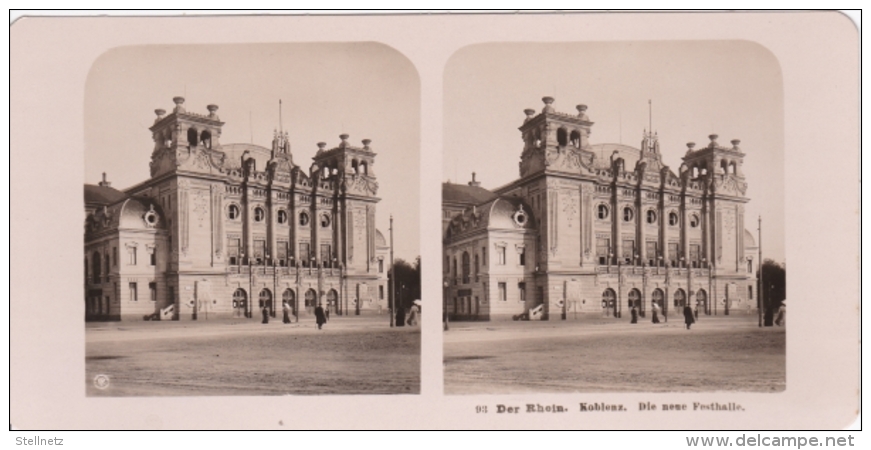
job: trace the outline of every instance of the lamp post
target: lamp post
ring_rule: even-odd
[[[618,257],[617,261],[618,283],[618,288],[617,297],[615,300],[615,317],[620,318],[622,317],[622,262]]]
[[[757,291],[758,311],[758,326],[763,328],[763,313],[764,307],[763,284],[763,263],[762,254],[761,225],[761,214],[758,218],[758,250],[759,256],[757,264],[758,276],[758,287]]]
[[[270,313],[274,319],[276,316],[276,308],[275,306],[277,302],[277,286],[276,271],[276,267],[274,259],[271,259],[268,252],[266,256],[268,262],[271,262],[273,279],[272,301],[272,305]]]
[[[290,261],[290,266],[294,268],[295,272],[295,291],[293,309],[294,314],[297,324],[299,321],[299,298],[300,294],[299,290],[300,278],[299,267],[297,267],[295,263],[295,259],[292,254],[289,259]]]
[[[443,283],[444,290],[443,291],[443,330],[448,332],[449,328],[447,307],[447,301],[449,285],[449,281],[447,277],[445,277]]]
[[[395,300],[396,290],[395,288],[396,274],[393,255],[393,217],[391,213],[390,218],[390,225],[389,229],[390,235],[390,272],[391,294],[389,298],[390,327],[395,327]]]
[[[251,305],[253,301],[253,287],[252,270],[250,258],[246,258],[244,250],[240,254],[242,259],[246,262],[248,267],[249,281],[249,286],[248,295],[246,300],[245,311],[245,318],[252,318]]]
[[[711,313],[712,291],[711,293],[710,284],[709,282],[708,290],[708,294],[705,299],[704,311],[703,311],[706,315]],[[703,256],[700,263],[700,268],[707,268],[707,260]],[[713,300],[713,312],[716,316],[717,307],[715,297]],[[710,275],[708,279],[710,282]]]

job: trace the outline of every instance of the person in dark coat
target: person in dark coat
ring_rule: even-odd
[[[629,323],[635,324],[637,323],[638,315],[638,311],[636,307],[634,305],[631,309],[631,322]]]
[[[685,319],[686,326],[688,330],[690,329],[695,320],[693,311],[691,307],[687,305],[688,306],[684,306],[683,312]]]
[[[267,324],[269,319],[269,308],[267,307],[263,307],[262,310],[262,324]]]
[[[652,307],[652,323],[656,324],[660,323],[659,316],[659,312],[660,308],[658,304],[653,302]]]
[[[282,306],[283,314],[283,323],[287,324],[291,323],[290,316],[290,308],[287,302],[283,302]]]
[[[319,305],[315,308],[315,312],[316,322],[319,330],[320,329],[321,329],[323,324],[326,323],[326,318],[325,314],[324,309],[321,305]]]

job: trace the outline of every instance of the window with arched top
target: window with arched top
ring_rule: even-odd
[[[627,206],[623,210],[623,218],[624,222],[631,222],[634,218],[634,212],[632,208]]]
[[[187,133],[187,139],[189,146],[197,146],[198,142],[198,133],[196,129],[194,128],[188,128]]]
[[[288,216],[286,211],[282,209],[278,211],[277,216],[277,221],[279,224],[283,224],[287,223],[288,219]]]
[[[265,218],[265,211],[264,209],[260,207],[256,207],[254,210],[254,221],[257,222],[262,222]]]
[[[675,212],[670,212],[668,218],[669,216],[669,225],[672,226],[677,226],[679,223],[679,217],[677,213]]]
[[[470,256],[468,252],[464,252],[462,255],[462,280],[463,284],[468,284],[470,281]]]
[[[557,131],[557,141],[559,146],[566,146],[568,143],[568,133],[566,129],[564,128],[559,128]]]
[[[331,216],[327,213],[325,213],[321,215],[320,220],[320,224],[322,228],[329,228],[331,225]]]
[[[651,209],[646,212],[646,220],[648,224],[655,224],[657,221],[657,212]]]
[[[577,130],[573,130],[570,135],[570,141],[572,145],[576,148],[580,148],[581,140],[581,135],[579,131]]]
[[[233,220],[237,220],[240,216],[240,210],[239,206],[234,204],[230,204],[227,209],[227,215],[228,219]]]
[[[689,223],[692,228],[695,228],[699,226],[700,222],[699,216],[696,214],[691,214]]]
[[[310,221],[308,213],[303,211],[304,212],[300,212],[299,219],[299,224],[302,226],[308,226],[308,225]]]
[[[200,141],[205,148],[210,149],[212,148],[212,139],[211,134],[208,130],[204,130],[201,134],[200,137]]]
[[[101,267],[101,256],[99,252],[94,252],[92,258],[92,269],[93,283],[100,283]]]
[[[368,165],[366,161],[361,161],[359,165],[360,171],[363,175],[364,174],[368,175]]]
[[[352,160],[351,164],[354,175],[355,174],[359,173],[359,164],[357,160],[355,159],[353,160]]]
[[[601,220],[606,220],[609,216],[609,210],[608,206],[604,204],[601,204],[597,206],[597,218]]]

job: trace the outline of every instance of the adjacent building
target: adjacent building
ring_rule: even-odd
[[[730,145],[720,145],[717,135],[710,135],[708,144],[699,147],[690,142],[677,172],[662,162],[657,132],[644,130],[640,148],[617,144],[591,144],[591,122],[585,105],[578,105],[575,115],[555,111],[552,97],[543,97],[544,107],[539,114],[529,108],[519,129],[523,143],[517,180],[491,190],[483,189],[473,173],[468,185],[443,183],[443,268],[445,307],[452,320],[531,319],[560,320],[588,313],[619,318],[635,305],[642,317],[656,303],[666,312],[689,305],[702,314],[725,314],[756,311],[753,275],[756,242],[744,226],[747,183],[742,170],[745,155],[735,138]]]
[[[153,142],[149,179],[123,190],[114,189],[105,177],[98,185],[85,185],[85,224],[84,291],[86,320],[205,319],[224,317],[258,317],[264,307],[274,316],[286,301],[296,316],[310,314],[320,304],[338,316],[387,312],[387,242],[375,226],[378,184],[374,169],[376,154],[366,138],[359,147],[351,144],[343,133],[336,148],[321,142],[309,168],[295,164],[287,132],[276,132],[270,148],[249,144],[220,144],[223,123],[217,114],[218,106],[209,105],[205,114],[186,111],[183,97],[176,97],[171,113],[159,108],[150,130]]]

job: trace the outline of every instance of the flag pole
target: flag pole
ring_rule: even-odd
[[[763,327],[764,294],[763,283],[763,268],[762,251],[761,228],[761,214],[758,218],[758,246],[759,260],[758,267],[759,275],[758,280],[759,282],[757,291],[758,305],[758,326]]]
[[[389,229],[390,233],[390,264],[391,268],[390,271],[391,275],[390,280],[391,283],[390,288],[391,292],[389,309],[390,315],[390,327],[394,327],[394,320],[396,312],[395,309],[396,302],[395,298],[396,292],[395,288],[396,276],[396,268],[394,264],[393,248],[393,217],[391,213],[390,218],[390,225]]]

